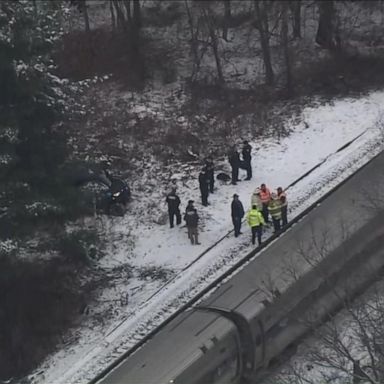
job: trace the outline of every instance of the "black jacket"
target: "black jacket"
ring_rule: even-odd
[[[248,162],[251,161],[251,152],[252,148],[251,145],[247,144],[246,143],[243,147],[242,152],[242,156],[244,161]]]
[[[168,210],[172,212],[177,212],[179,209],[180,204],[180,200],[178,196],[176,194],[172,193],[171,193],[167,195],[166,200],[166,201],[168,205]]]
[[[240,163],[240,156],[238,152],[236,151],[231,151],[228,156],[228,158],[229,162],[232,167],[239,167]]]
[[[198,226],[198,223],[199,217],[196,211],[197,210],[190,210],[185,213],[184,219],[186,222],[187,227],[191,227],[193,228]]]
[[[209,185],[209,179],[206,173],[201,172],[199,175],[199,186],[201,191],[208,191]]]
[[[205,166],[207,177],[209,179],[214,178],[214,165],[212,161],[206,161]]]
[[[244,215],[244,209],[242,204],[240,200],[233,200],[231,206],[231,216],[234,217],[238,217],[242,218]]]

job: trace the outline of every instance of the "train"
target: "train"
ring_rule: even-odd
[[[235,272],[191,307],[176,316],[165,324],[140,347],[100,374],[93,382],[101,384],[198,384],[257,383],[269,373],[284,352],[293,351],[298,341],[314,328],[338,311],[346,300],[361,292],[384,267],[383,251],[384,229],[381,213],[383,202],[375,201],[375,206],[369,207],[368,193],[372,193],[374,201],[377,191],[383,190],[384,153],[381,153],[341,184],[303,215],[289,224],[282,233],[266,245],[255,251],[253,256]]]

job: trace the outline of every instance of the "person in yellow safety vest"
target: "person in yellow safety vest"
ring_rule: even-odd
[[[261,213],[262,209],[262,203],[260,195],[260,188],[256,188],[251,197],[251,206],[257,205],[256,206],[257,208]]]
[[[282,215],[281,202],[278,197],[276,193],[272,193],[271,195],[271,199],[268,205],[268,210],[271,215],[273,222],[274,229],[274,233],[278,232],[281,228],[281,221]]]
[[[283,226],[287,225],[288,222],[287,217],[287,213],[288,203],[285,191],[283,191],[282,187],[278,187],[277,190],[277,195],[281,203],[282,217],[282,224]]]
[[[261,245],[262,227],[265,223],[262,213],[258,210],[256,205],[253,205],[252,207],[247,213],[246,217],[248,225],[251,227],[252,237],[252,244],[255,244],[255,239],[257,234],[258,244],[259,245]]]

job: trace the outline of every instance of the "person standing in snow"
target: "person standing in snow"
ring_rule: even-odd
[[[180,200],[178,196],[176,194],[176,188],[173,188],[171,192],[167,195],[166,200],[166,202],[168,206],[168,212],[169,216],[170,228],[174,228],[174,218],[176,215],[176,223],[178,226],[181,222],[181,216],[179,207],[180,205]]]
[[[185,212],[188,213],[186,212],[191,211],[195,209],[194,205],[194,201],[193,200],[189,200],[187,205],[186,210]]]
[[[208,180],[209,180],[209,192],[212,193],[214,192],[214,165],[212,157],[208,157],[205,162],[205,168]]]
[[[256,205],[253,205],[251,209],[247,212],[247,217],[246,215],[248,225],[251,227],[252,237],[252,243],[254,246],[256,237],[257,236],[259,246],[261,245],[262,231],[262,226],[265,224],[263,216],[259,210],[257,209]]]
[[[174,177],[173,179],[171,179],[168,189],[169,192],[168,193],[172,192],[174,189],[177,194],[178,184],[177,186],[177,181]]]
[[[208,206],[209,183],[209,178],[208,180],[207,174],[205,168],[203,168],[199,174],[198,181],[199,179],[199,186],[201,194],[202,205],[204,206]]]
[[[283,191],[282,187],[278,187],[277,190],[277,195],[281,203],[282,224],[282,226],[284,226],[288,224],[287,215],[288,203],[285,191]]]
[[[282,215],[281,202],[278,197],[276,193],[272,193],[270,203],[269,201],[268,208],[269,212],[271,215],[273,223],[274,229],[274,233],[277,233],[281,228],[281,221]]]
[[[256,188],[251,197],[251,206],[254,206],[254,204],[261,213],[262,211],[262,202],[260,196],[260,188]]]
[[[268,223],[269,221],[269,214],[268,205],[271,199],[271,195],[270,190],[266,187],[267,186],[263,183],[260,188],[260,197],[262,205],[262,212],[265,223]]]
[[[251,161],[252,157],[251,154],[252,148],[248,141],[243,141],[242,155],[244,167],[247,173],[247,176],[245,180],[250,180],[252,177],[252,170]]]
[[[188,232],[188,237],[190,240],[192,245],[194,244],[198,245],[202,244],[198,242],[198,225],[199,217],[195,208],[186,211],[184,218],[186,222],[186,224]]]
[[[234,234],[237,238],[240,233],[241,235],[241,225],[242,219],[244,216],[244,209],[242,204],[237,194],[233,194],[233,200],[231,204],[231,214],[232,220],[234,227]]]
[[[240,181],[238,177],[239,173],[240,161],[240,156],[236,148],[236,146],[232,146],[228,154],[228,160],[231,166],[232,170],[232,184],[235,185],[237,184],[237,181]]]

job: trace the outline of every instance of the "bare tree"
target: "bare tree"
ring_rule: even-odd
[[[136,30],[140,29],[142,25],[141,12],[140,0],[133,0],[133,23],[134,27]]]
[[[69,3],[74,6],[76,6],[79,11],[83,16],[84,20],[85,30],[88,34],[90,31],[90,24],[88,10],[87,0],[69,0]]]
[[[290,8],[292,15],[292,21],[293,39],[297,39],[301,38],[301,0],[294,0],[289,2]]]
[[[328,0],[324,1],[317,1],[319,13],[319,19],[317,32],[316,37],[316,42],[321,46],[333,52],[335,52],[340,49],[341,44],[340,37],[337,24],[337,17],[336,12],[335,5],[333,0]]]
[[[216,30],[215,22],[212,10],[208,2],[202,2],[201,5],[202,14],[204,18],[206,26],[207,27],[210,39],[210,43],[215,60],[219,84],[224,84],[224,79],[222,67],[221,60],[219,53],[218,44],[218,36]]]
[[[267,0],[255,0],[255,25],[259,32],[264,64],[265,68],[266,80],[267,85],[274,85],[274,75],[271,58],[270,39],[269,23],[268,10],[271,5]]]
[[[293,93],[292,70],[291,58],[290,51],[289,43],[288,26],[288,5],[287,1],[281,1],[282,15],[282,26],[281,30],[283,50],[284,52],[285,71],[286,89],[289,96]]]
[[[230,0],[223,0],[224,8],[224,16],[223,27],[223,31],[222,35],[223,39],[227,41],[228,37],[228,29],[231,17],[231,7]]]
[[[125,16],[125,12],[123,7],[123,3],[119,0],[111,0],[112,3],[114,8],[115,8],[116,14],[117,29],[121,31],[127,32],[128,30],[129,25],[127,24],[127,20]]]
[[[131,0],[124,0],[124,5],[126,10],[127,20],[130,22],[132,18],[131,5]]]
[[[110,0],[109,4],[111,19],[111,24],[113,33],[116,29],[116,19],[114,9],[113,3]]]

